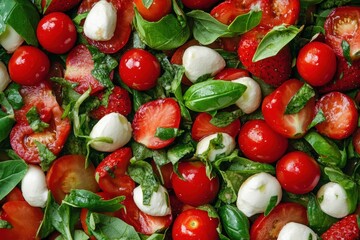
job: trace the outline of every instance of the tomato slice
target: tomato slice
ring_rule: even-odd
[[[125,46],[129,39],[131,34],[131,26],[132,20],[134,16],[133,1],[131,0],[109,0],[117,10],[117,19],[116,28],[113,36],[110,40],[106,41],[95,41],[88,38],[87,39],[90,44],[98,48],[101,52],[105,53],[110,54],[118,52],[121,48]],[[80,5],[78,10],[78,14],[80,14],[91,10],[91,7],[100,0],[84,0]]]
[[[88,190],[93,192],[97,192],[99,188],[97,183],[95,179],[95,170],[94,166],[90,162],[89,167],[85,168],[85,157],[81,155],[66,155],[57,159],[50,168],[46,176],[47,185],[49,189],[52,193],[56,201],[60,204],[64,198],[66,194],[70,193],[71,189],[83,189]]]
[[[325,32],[325,38],[326,42],[334,49],[335,53],[339,56],[343,56],[343,50],[341,44],[343,40],[347,41],[350,46],[350,57],[353,59],[360,59],[360,7],[355,7],[345,6],[336,8],[328,15],[324,24]]]
[[[39,151],[36,145],[37,141],[45,145],[53,154],[57,155],[61,150],[70,132],[70,122],[68,118],[62,118],[63,111],[57,102],[56,98],[53,94],[49,85],[47,82],[42,82],[33,86],[22,86],[19,93],[23,96],[24,105],[21,109],[15,112],[15,119],[17,120],[17,124],[13,128],[10,134],[10,142],[12,147],[19,156],[29,163],[37,164],[40,163]],[[42,121],[48,123],[49,127],[45,128],[42,132],[34,132],[27,121],[26,114],[32,107],[36,107]]]
[[[297,203],[280,203],[271,211],[269,215],[265,216],[262,214],[256,219],[251,227],[250,232],[250,238],[253,240],[276,240],[279,233],[281,229],[285,224],[289,222],[293,222],[300,223],[306,225],[308,225],[307,212],[305,207]]]

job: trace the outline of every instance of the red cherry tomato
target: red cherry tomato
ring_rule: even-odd
[[[119,65],[119,73],[122,80],[126,85],[133,89],[142,91],[144,90],[148,90],[156,86],[157,80],[159,78],[161,71],[161,67],[159,62],[156,57],[149,52],[145,50],[141,49],[130,49],[121,57]]]
[[[325,116],[326,120],[320,123],[315,126],[318,132],[330,138],[335,139],[343,139],[348,137],[356,130],[358,121],[358,112],[354,101],[348,96],[343,93],[339,92],[331,92],[322,96],[316,104],[316,111],[322,111]]]
[[[214,79],[225,80],[230,80],[228,81],[239,79],[237,78],[245,77],[249,77],[250,75],[248,71],[244,69],[234,68],[226,68],[224,69],[214,76]]]
[[[44,14],[47,14],[51,12],[65,12],[73,8],[81,2],[81,0],[53,0],[50,2],[49,2],[46,0],[41,0],[41,6],[44,11]]]
[[[5,201],[7,202],[12,201],[25,201],[25,200],[20,189],[17,187],[16,187],[5,197]]]
[[[281,135],[275,131],[263,120],[248,120],[242,127],[239,134],[238,141],[240,149],[245,156],[250,159],[254,161],[268,163],[272,163],[279,159],[284,154],[287,149],[288,145],[288,139]]]
[[[319,42],[310,42],[300,49],[297,59],[296,65],[299,73],[302,78],[308,83],[313,86],[321,86],[327,83],[332,80],[336,72],[336,67],[337,65],[336,60],[336,56],[334,52],[327,44]]]
[[[206,10],[210,8],[216,4],[220,0],[181,0],[184,5],[185,6],[190,9],[197,9]]]
[[[286,223],[293,222],[300,223],[306,225],[308,224],[307,211],[305,207],[299,204],[295,203],[281,203],[275,207],[267,216],[261,215],[255,220],[251,227],[250,232],[250,239],[255,240],[265,240],[263,239],[272,240],[276,240],[281,229]]]
[[[98,185],[95,179],[95,170],[94,166],[90,162],[89,167],[85,168],[85,157],[80,155],[64,155],[56,160],[52,165],[47,173],[46,178],[47,185],[57,203],[61,203],[67,193],[68,194],[73,189],[83,189],[88,190],[94,192],[98,192]]]
[[[15,82],[22,85],[34,85],[45,79],[49,71],[50,67],[50,62],[46,54],[39,49],[35,47],[31,46],[20,46],[12,55],[9,61],[8,67],[10,78]]]
[[[188,204],[195,207],[205,204],[210,203],[215,199],[218,193],[219,189],[219,178],[216,176],[211,179],[208,178],[206,174],[206,165],[199,161],[193,162],[180,162],[178,166],[178,171],[182,178],[180,178],[176,173],[172,174],[171,179],[172,184],[174,191],[176,195],[183,203]]]
[[[180,214],[175,220],[172,229],[172,240],[181,240],[185,239],[190,240],[215,240],[220,238],[218,234],[217,229],[219,225],[219,218],[213,218],[209,216],[208,212],[198,209],[188,209]]]
[[[228,25],[238,16],[244,14],[251,9],[244,8],[238,7],[237,6],[235,2],[236,1],[224,1],[219,4],[212,9],[210,13],[213,17],[222,23]]]
[[[37,27],[37,32],[36,32],[39,42],[44,49],[52,53],[59,54],[63,54],[69,51],[75,44],[77,37],[77,31],[74,24],[69,16],[64,13],[60,12],[54,12],[44,16],[40,21]]]
[[[359,155],[360,153],[360,128],[358,128],[353,135],[352,142],[353,145],[355,150]]]
[[[234,120],[233,122],[228,125],[224,127],[218,127],[210,123],[210,121],[212,117],[210,114],[204,112],[198,114],[195,119],[192,127],[191,134],[192,138],[196,141],[200,141],[202,138],[215,133],[222,132],[230,134],[234,139],[239,132],[241,123],[239,119]]]
[[[282,188],[291,193],[298,194],[304,194],[309,192],[313,190],[319,181],[321,172],[318,163],[310,156],[303,152],[299,151],[295,151],[286,154],[277,162],[276,169],[276,176],[282,187]]]
[[[172,9],[172,5],[171,0],[153,0],[150,6],[150,7],[147,8],[144,4],[142,0],[134,0],[136,7],[140,14],[145,20],[154,22],[158,21],[163,17],[170,13]]]
[[[152,168],[155,174],[157,174],[157,175],[163,184],[165,188],[170,189],[172,188],[171,180],[171,176],[173,172],[173,167],[172,163],[168,163],[164,165],[160,166],[157,166],[154,160],[152,160],[151,163]]]

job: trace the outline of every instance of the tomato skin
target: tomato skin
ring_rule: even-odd
[[[197,9],[206,10],[210,8],[216,4],[220,0],[181,0],[184,5],[185,6],[190,9]]]
[[[249,77],[250,75],[248,71],[244,69],[234,68],[225,68],[213,77],[215,78],[213,79],[225,80],[229,80],[229,81],[238,79],[239,78],[245,77]]]
[[[288,145],[288,139],[281,135],[275,131],[263,120],[250,120],[245,123],[240,130],[238,139],[239,147],[243,154],[248,158],[254,161],[268,163],[272,163],[279,159],[284,154],[287,149]]]
[[[327,44],[319,42],[314,41],[307,44],[302,48],[300,50],[297,59],[297,64],[296,62],[297,69],[301,77],[308,83],[313,86],[320,86],[324,85],[333,79],[336,72],[337,63],[336,62],[336,56],[334,52]]]
[[[308,223],[307,215],[307,211],[305,207],[297,203],[292,203],[281,203],[274,208],[269,214],[270,215],[265,216],[262,214],[255,220],[251,227],[250,232],[250,239],[255,240],[265,240],[263,239],[272,240],[276,240],[279,233],[281,229],[286,223],[291,222],[295,222],[307,225]]]
[[[219,4],[212,9],[210,13],[212,16],[222,23],[226,24],[227,25],[231,24],[234,19],[238,16],[246,13],[249,10],[238,7],[237,7],[234,1],[224,1]]]
[[[142,0],[134,0],[136,7],[140,14],[145,20],[153,22],[159,21],[161,18],[170,13],[172,9],[172,5],[171,0],[153,0],[153,1],[149,8],[146,8],[143,3]]]
[[[75,44],[77,37],[77,31],[74,24],[69,16],[64,13],[60,12],[54,12],[44,16],[40,21],[37,27],[36,33],[39,41],[42,47],[46,50],[52,53],[59,54],[63,54],[69,51]]]
[[[8,67],[10,78],[15,82],[22,85],[34,85],[45,79],[49,71],[50,67],[50,62],[47,56],[44,52],[37,48],[32,46],[20,46],[12,55],[9,61]]]
[[[171,179],[172,184],[174,191],[176,195],[183,203],[188,204],[195,207],[212,202],[216,197],[219,190],[219,179],[217,175],[210,180],[206,175],[206,165],[199,161],[194,162],[180,162],[178,166],[178,170],[184,179],[184,180],[180,178],[177,174],[172,174]]]
[[[282,187],[282,188],[291,193],[298,194],[304,194],[309,192],[313,190],[319,181],[321,173],[319,165],[312,157],[305,153],[300,151],[295,151],[286,154],[277,162],[276,169],[276,176]]]
[[[130,49],[121,57],[119,65],[119,73],[122,80],[126,85],[133,89],[141,91],[148,90],[156,86],[157,80],[159,78],[161,71],[161,67],[159,62],[156,57],[149,52],[145,50],[141,49]]]
[[[219,224],[219,219],[215,218],[209,217],[208,212],[198,209],[188,209],[180,214],[175,220],[172,230],[172,239],[177,240],[181,240],[185,239],[190,240],[215,240],[220,238],[216,229]]]

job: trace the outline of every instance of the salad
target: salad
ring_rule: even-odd
[[[288,239],[360,239],[359,221],[360,155],[359,105],[360,101],[360,2],[355,0],[122,0],[7,0],[0,3],[0,239],[198,239],[250,239],[255,240]]]

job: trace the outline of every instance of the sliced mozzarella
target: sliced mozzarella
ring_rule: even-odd
[[[7,68],[4,63],[0,61],[0,92],[3,92],[11,81],[10,77],[8,73]]]
[[[138,185],[133,191],[133,198],[135,203],[140,210],[145,213],[152,216],[164,216],[170,214],[171,212],[168,193],[166,189],[163,186],[159,185],[159,187],[157,191],[153,193],[151,197],[150,204],[148,205],[144,205],[143,202],[143,193],[141,185]]]
[[[198,78],[208,74],[213,76],[219,72],[224,68],[226,64],[224,59],[219,53],[212,49],[204,46],[191,46],[185,50],[184,54],[182,59],[185,70],[185,74],[191,82],[195,83]]]
[[[89,38],[93,40],[100,41],[105,41],[110,40],[113,36],[116,28],[117,16],[117,12],[113,5],[105,0],[101,0],[92,7],[85,20],[84,27],[84,34]]]
[[[26,173],[23,179],[22,178],[21,187],[22,193],[25,200],[25,201],[29,203],[29,205],[36,207],[45,207],[46,201],[47,203],[48,194],[48,190],[46,182],[45,174],[44,173],[40,167],[36,165],[29,165]]]
[[[342,218],[348,215],[349,213],[349,208],[347,202],[347,195],[345,190],[340,184],[332,182],[330,182],[325,184],[321,187],[317,193],[317,197],[319,201],[322,211],[331,216],[337,218]]]
[[[317,234],[310,228],[308,226],[298,223],[292,222],[290,222],[284,225],[279,233],[277,240],[317,240],[318,238]]]
[[[273,176],[267,173],[262,172],[253,175],[246,180],[241,186],[238,192],[238,196],[236,204],[239,210],[241,210],[246,216],[250,217],[258,213],[263,213],[266,209],[272,197],[275,196],[277,197],[277,201],[276,205],[279,203],[282,197],[282,191],[281,186],[277,179]]]
[[[196,155],[200,155],[207,151],[208,151],[207,156],[210,161],[214,161],[217,157],[217,156],[224,155],[229,155],[235,148],[235,141],[233,137],[226,133],[216,133],[205,137],[200,140],[197,145],[196,151]],[[222,139],[222,147],[210,148],[210,141],[215,139],[219,137],[223,138]],[[222,136],[217,136],[220,135]]]
[[[249,77],[241,77],[241,78],[231,81],[234,82],[239,83],[244,85],[247,87],[245,91],[241,97],[236,101],[236,104],[244,113],[249,114],[255,111],[260,106],[262,98],[261,89],[258,83],[253,79]]]
[[[90,133],[90,137],[93,139],[99,138],[98,141],[94,141],[89,145],[93,148],[99,151],[107,152],[111,152],[127,144],[130,140],[132,136],[132,130],[130,122],[122,115],[118,113],[109,113],[100,119],[95,125]],[[104,137],[113,141],[110,143],[100,139]]]
[[[24,41],[24,40],[11,26],[7,25],[6,28],[5,32],[1,34],[0,39],[0,43],[5,50],[9,53],[13,53],[19,46],[21,46]]]

